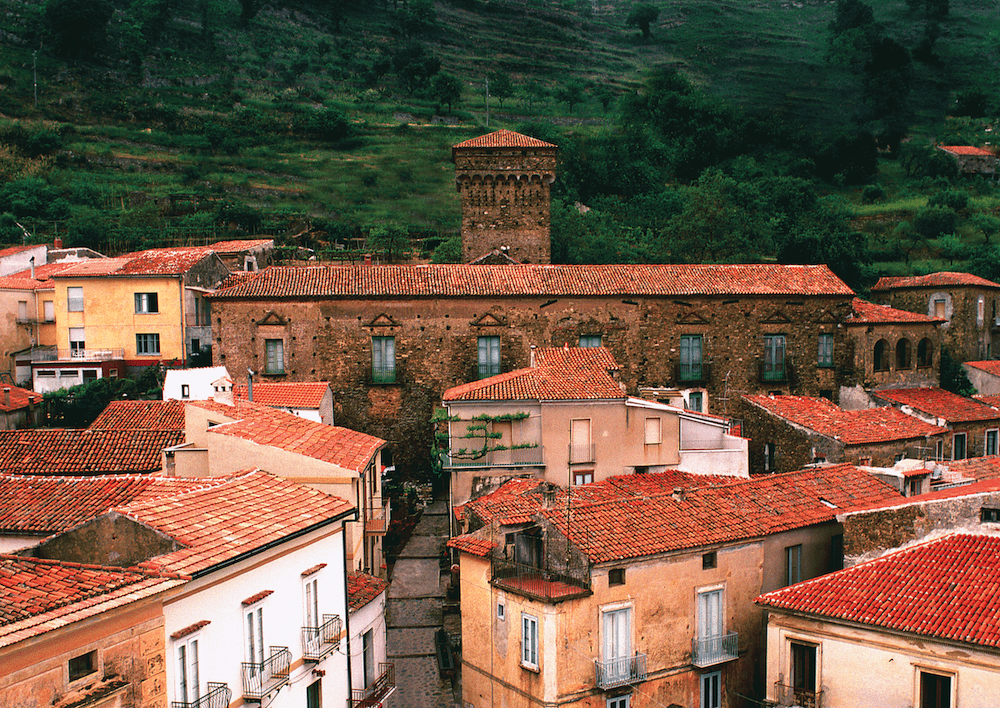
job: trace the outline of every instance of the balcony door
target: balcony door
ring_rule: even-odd
[[[570,463],[584,463],[592,461],[591,444],[591,423],[590,419],[574,419],[571,421],[570,442]]]
[[[631,607],[603,612],[604,622],[604,647],[603,656],[606,668],[605,676],[613,681],[627,680],[630,675],[632,650],[631,645]]]
[[[723,633],[723,591],[721,589],[698,593],[698,638],[704,640],[715,637],[720,637]]]

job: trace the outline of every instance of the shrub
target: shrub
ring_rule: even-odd
[[[872,204],[878,201],[883,200],[886,196],[885,190],[878,184],[864,186],[861,199],[863,204]]]
[[[926,206],[919,211],[913,221],[913,227],[920,236],[928,240],[937,238],[943,235],[954,234],[959,216],[951,209],[943,206]]]
[[[928,206],[943,206],[956,211],[960,211],[966,208],[968,204],[969,198],[968,194],[962,191],[954,190],[948,190],[939,193],[930,198],[928,202]]]

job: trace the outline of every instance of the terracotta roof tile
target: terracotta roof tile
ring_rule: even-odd
[[[164,448],[180,444],[184,438],[183,430],[80,430],[47,429],[32,430],[0,431],[0,472],[9,474],[88,475],[123,473],[149,473],[161,470],[161,453]]]
[[[112,401],[91,424],[88,429],[93,430],[163,430],[184,431],[185,424],[183,403],[177,400],[153,401]]]
[[[227,477],[223,483],[165,497],[118,506],[113,510],[168,535],[184,547],[139,564],[143,568],[193,575],[208,571],[214,566],[306,530],[328,520],[351,512],[354,508],[348,501],[258,470]]]
[[[314,574],[328,565],[325,563],[319,563],[307,569],[301,573],[301,577],[307,577]]]
[[[263,590],[241,601],[241,604],[244,606],[252,605],[269,596],[275,591],[271,590]]]
[[[970,286],[996,288],[1000,288],[1000,284],[985,279],[971,274],[958,272],[939,272],[922,276],[881,277],[871,291],[886,291],[896,289],[926,287],[944,288],[956,286]]]
[[[996,648],[1000,646],[1000,599],[996,578],[1000,570],[1000,538],[993,536],[955,534],[910,547],[858,565],[763,595],[756,600],[763,606],[863,624],[871,627]]]
[[[961,461],[951,461],[946,463],[949,471],[961,478],[967,479],[982,480],[1000,478],[1000,455],[965,459]]]
[[[377,598],[389,586],[387,581],[372,575],[361,572],[353,572],[348,574],[348,588],[349,608],[351,612],[358,610]]]
[[[986,156],[994,157],[995,153],[989,150],[973,146],[951,146],[939,145],[938,148],[944,151],[957,155]]]
[[[302,297],[315,298],[397,297],[556,296],[588,295],[637,296],[750,295],[802,296],[809,295],[849,296],[854,293],[824,265],[785,265],[763,264],[735,265],[527,265],[508,266],[416,265],[273,266],[208,296],[217,299]]]
[[[245,239],[241,240],[231,240],[215,242],[204,247],[205,250],[221,253],[233,253],[255,249],[274,245],[274,239]]]
[[[473,400],[548,400],[611,399],[626,399],[625,394],[612,376],[607,372],[619,369],[607,348],[565,348],[541,348],[535,352],[535,366],[518,370],[449,388],[443,394],[444,401]]]
[[[171,634],[169,638],[176,640],[192,634],[211,623],[211,620],[201,620],[185,627]]]
[[[9,385],[0,385],[0,411],[9,412],[22,409],[34,404],[41,404],[43,399],[42,394],[29,390]],[[6,389],[9,389],[9,404],[6,403]]]
[[[1000,410],[975,399],[958,395],[936,387],[885,389],[873,391],[873,396],[892,403],[909,406],[915,410],[940,418],[950,423],[990,420],[1000,420]]]
[[[282,382],[280,383],[254,383],[253,388],[254,402],[262,405],[283,407],[306,408],[319,408],[325,394],[330,388],[329,382]],[[233,387],[234,398],[238,400],[248,400],[248,388],[246,384],[240,384]]]
[[[91,259],[77,263],[53,276],[59,278],[71,278],[101,276],[161,276],[180,275],[186,273],[203,259],[210,256],[211,252],[204,247],[176,247],[155,249],[126,254],[115,258]]]
[[[534,147],[553,148],[558,146],[506,129],[502,129],[497,131],[461,142],[453,146],[453,149],[476,148]]]
[[[15,245],[13,246],[8,246],[0,249],[0,258],[12,255],[40,247],[37,245]]]
[[[892,407],[884,407],[851,411],[845,411],[827,399],[799,396],[783,396],[751,395],[743,397],[746,401],[788,421],[841,441],[848,445],[856,445],[907,440],[945,434],[948,429],[927,423]]]
[[[451,538],[446,545],[449,547],[462,552],[481,557],[487,557],[495,548],[496,544],[486,539],[476,537],[470,534],[460,536]]]
[[[33,278],[30,269],[17,272],[0,278],[0,289],[25,290],[47,290],[55,288],[51,279],[53,275],[74,266],[77,262],[57,262],[49,264],[44,264],[36,267]]]
[[[1000,376],[1000,360],[989,360],[985,361],[976,361],[964,362],[964,365],[969,366],[993,375]],[[984,400],[988,397],[977,395],[976,398]],[[992,403],[989,405],[996,405]]]
[[[74,477],[32,476],[0,474],[0,532],[49,535],[71,528],[103,513],[116,505],[168,496],[198,488],[214,486],[224,482],[224,478],[199,478],[195,479],[137,475]]]
[[[845,320],[845,324],[876,324],[906,322],[911,323],[923,322],[930,323],[937,323],[947,321],[943,318],[938,318],[897,309],[884,305],[874,304],[855,298],[852,302],[852,314]]]

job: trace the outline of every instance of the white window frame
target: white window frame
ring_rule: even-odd
[[[136,314],[159,314],[158,303],[158,293],[154,292],[138,292],[134,294],[134,309]]]
[[[722,679],[721,671],[714,671],[700,675],[699,683],[700,687],[700,708],[721,708],[722,684]]]
[[[501,344],[499,336],[491,335],[493,336],[479,336],[477,341],[478,355],[478,373],[480,379],[487,378],[501,373]]]
[[[86,348],[85,327],[69,327],[68,330],[70,353],[70,358],[80,358],[85,356]]]
[[[718,584],[697,589],[696,597],[697,625],[698,639],[702,640],[724,636],[726,632],[726,599],[725,584]],[[713,595],[718,597],[718,605],[715,617],[709,617],[706,612],[709,604],[708,597]]]
[[[573,485],[576,486],[593,483],[594,479],[594,469],[588,469],[586,470],[573,470]]]
[[[540,669],[538,653],[539,648],[538,635],[539,624],[536,616],[523,612],[521,612],[521,666],[536,671]]]
[[[83,288],[82,286],[71,286],[67,288],[67,312],[83,312],[85,307]]]
[[[136,333],[136,355],[159,356],[161,352],[159,333]]]
[[[662,443],[662,423],[660,417],[648,417],[645,419],[644,438],[644,445],[658,445]]]
[[[631,708],[631,694],[625,694],[620,696],[608,697],[606,700],[606,708]]]
[[[395,336],[372,336],[372,378],[374,383],[395,383],[396,377]]]
[[[1000,429],[989,429],[985,431],[984,448],[984,453],[986,456],[997,455],[1000,451]],[[992,438],[992,446],[991,443],[991,436]]]
[[[194,704],[201,698],[200,662],[200,633],[196,632],[174,642],[174,654],[175,666],[177,670],[176,677],[177,695],[180,702]],[[191,683],[193,677],[193,692]]]
[[[632,603],[618,603],[601,607],[601,659],[605,664],[605,675],[616,676],[616,669],[618,678],[628,678],[631,674],[631,659],[634,654],[633,638],[634,610]],[[614,662],[609,667],[608,662]]]
[[[922,692],[922,674],[927,674],[949,679],[949,707],[956,708],[957,702],[957,674],[953,672],[925,665],[914,665],[915,673],[914,679],[915,683],[915,706],[923,705],[922,701],[923,697]]]
[[[284,338],[270,338],[264,341],[265,365],[264,374],[285,374]]]
[[[303,626],[318,628],[321,624],[319,609],[318,578],[315,573],[303,579]]]
[[[264,650],[265,645],[263,627],[263,602],[258,602],[243,608],[244,651],[247,662],[260,666],[263,662],[265,657]]]

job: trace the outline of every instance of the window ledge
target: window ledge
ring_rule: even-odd
[[[540,667],[538,666],[525,663],[522,661],[520,665],[522,669],[536,674],[540,674]]]

